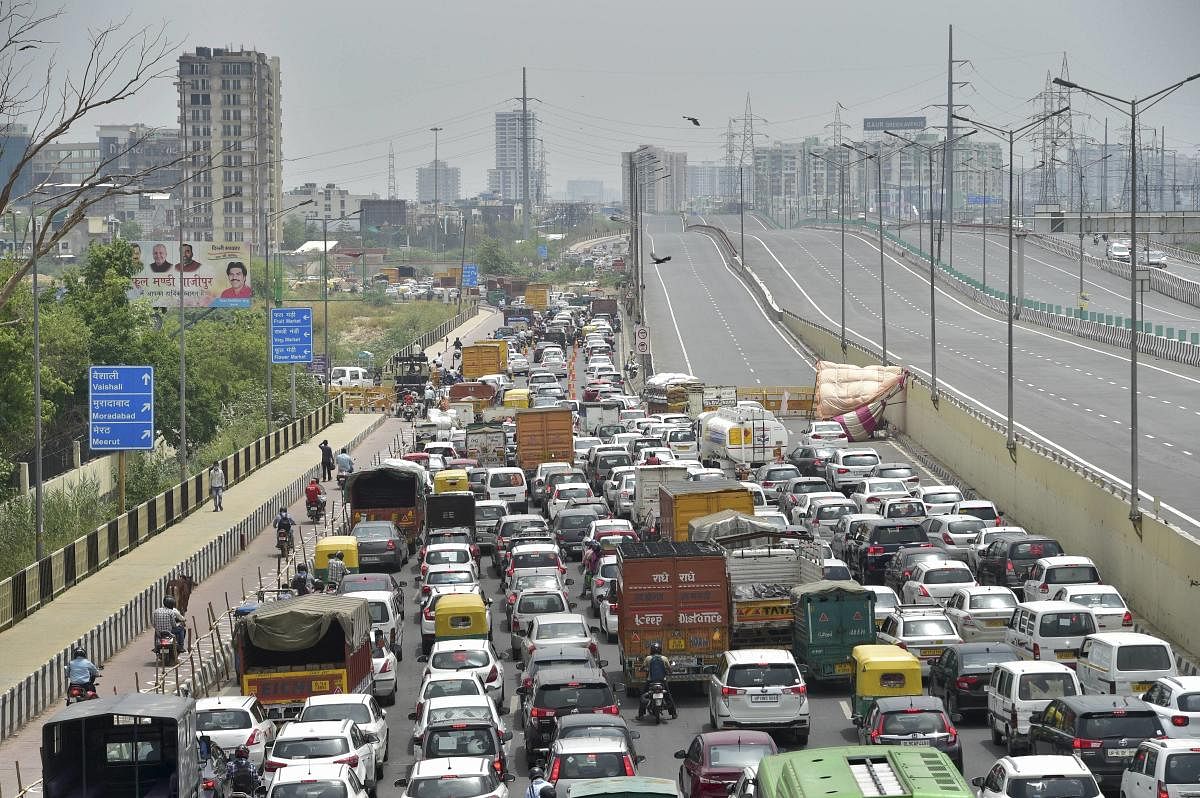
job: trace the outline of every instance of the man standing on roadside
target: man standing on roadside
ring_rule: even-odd
[[[332,478],[335,465],[334,453],[327,440],[323,440],[320,445],[321,456],[322,482],[329,482]]]
[[[215,461],[209,471],[210,489],[214,506],[213,511],[215,512],[223,510],[223,493],[226,485],[224,473],[219,461]]]

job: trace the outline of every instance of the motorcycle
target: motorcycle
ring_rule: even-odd
[[[653,718],[656,725],[662,722],[665,716],[670,712],[667,704],[665,686],[661,683],[656,682],[648,685],[649,697],[647,701],[647,711]]]
[[[309,520],[313,523],[318,523],[323,518],[325,511],[325,502],[323,497],[316,502],[306,502],[306,509]]]
[[[156,633],[155,637],[154,652],[157,663],[165,667],[173,666],[177,663],[179,654],[175,635],[171,633]]]
[[[292,539],[288,530],[284,529],[277,529],[277,540],[276,544],[278,552],[280,558],[285,558],[292,548]]]
[[[339,469],[337,476],[337,484],[339,489],[344,490],[345,484],[349,475],[350,471],[341,470]]]
[[[93,700],[99,697],[94,682],[90,684],[78,684],[68,683],[66,695],[66,704],[67,706],[84,701]],[[100,678],[99,673],[95,678]]]
[[[401,412],[403,420],[411,423],[414,419],[416,415],[416,405],[411,403],[407,403],[402,406]]]

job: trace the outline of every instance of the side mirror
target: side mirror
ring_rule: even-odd
[[[518,661],[514,666],[515,670],[519,672],[525,670],[525,663],[522,661]]]
[[[681,749],[682,750],[678,750],[673,754],[674,758],[682,760],[687,757],[686,751]]]
[[[1031,713],[1030,718],[1030,723],[1042,724],[1043,718],[1043,713],[1039,711]]]
[[[569,577],[564,580],[564,584],[568,586],[572,586],[575,584],[575,580]]]
[[[641,738],[640,732],[635,730],[629,730],[630,738],[636,740]]]
[[[501,778],[501,781],[507,784],[512,783],[516,781],[516,775],[510,772],[506,772]]]
[[[638,765],[639,764],[643,763],[646,759],[647,758],[643,755],[638,755],[635,757],[635,761]]]
[[[407,717],[409,720],[413,720],[415,721],[418,717],[416,712],[414,711],[415,712],[408,713]]]
[[[401,587],[408,587],[409,585],[407,581],[405,580],[400,580],[396,582],[396,584]]]
[[[406,787],[408,783],[408,777],[403,777],[394,780],[393,786],[399,788]]]
[[[501,740],[504,742],[508,742],[512,740],[514,736],[513,732],[508,730],[504,730],[501,736]]]
[[[573,602],[569,601],[568,603],[568,607],[569,609],[573,609],[577,606],[576,602]]]
[[[368,733],[364,735],[364,736],[368,743],[375,743],[379,742],[379,738],[377,734],[372,733]]]
[[[592,633],[599,634],[601,633],[601,629],[595,625],[589,625],[589,629]]]
[[[852,724],[857,727],[862,727],[864,719],[862,715],[856,714],[851,717]]]
[[[428,655],[421,654],[415,660],[420,663],[427,663],[429,659]]]
[[[602,659],[598,661],[598,664],[600,668],[604,668],[608,666],[609,662],[610,661]]]

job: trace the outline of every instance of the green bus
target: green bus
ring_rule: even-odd
[[[764,757],[759,763],[753,781],[744,777],[738,786],[735,798],[824,798],[835,795],[842,798],[973,798],[974,793],[948,756],[932,747],[924,746],[841,746],[809,749]]]

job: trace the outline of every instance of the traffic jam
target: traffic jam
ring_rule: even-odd
[[[413,416],[408,453],[350,474],[344,489],[348,528],[318,542],[312,569],[326,591],[263,603],[239,618],[234,637],[240,695],[199,700],[197,725],[210,746],[230,757],[243,744],[270,796],[398,795],[420,798],[603,796],[926,795],[906,755],[940,779],[942,796],[1187,796],[1200,794],[1200,679],[1182,674],[1170,643],[1134,630],[1132,610],[1085,553],[1066,551],[1052,535],[1011,525],[990,501],[934,478],[884,436],[864,440],[842,421],[777,413],[727,386],[705,386],[689,374],[655,374],[636,381],[631,358],[621,358],[617,301],[551,289],[510,305],[493,335],[455,350],[459,379]],[[829,791],[819,783],[818,749],[843,762],[850,787]]]

